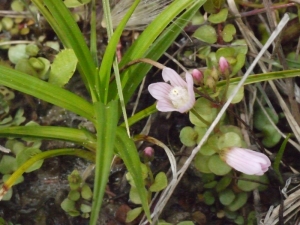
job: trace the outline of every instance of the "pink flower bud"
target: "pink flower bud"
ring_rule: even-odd
[[[154,149],[151,147],[147,147],[143,150],[142,155],[143,160],[144,158],[144,162],[148,162],[153,160],[154,158]]]
[[[197,69],[193,69],[192,73],[191,74],[193,78],[195,84],[199,86],[203,81],[203,73]]]
[[[154,154],[154,149],[151,147],[146,147],[144,150],[144,155],[150,157],[152,157]]]
[[[221,56],[223,57],[220,57],[219,62],[219,68],[222,74],[224,75],[228,75],[229,73],[229,64],[227,60],[226,61],[225,57]]]
[[[265,154],[251,150],[242,148],[235,147],[231,147],[224,150],[220,153],[221,158],[230,166],[239,171],[246,174],[251,175],[262,175],[267,171],[271,164],[270,160],[269,159]]]

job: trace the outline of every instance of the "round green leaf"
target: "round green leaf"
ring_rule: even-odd
[[[200,47],[197,52],[197,56],[201,59],[206,59],[209,54],[211,51],[211,46],[202,46],[204,47]]]
[[[83,199],[90,200],[92,198],[93,194],[91,189],[86,183],[84,184],[83,185],[81,189],[81,195]]]
[[[4,174],[8,174],[12,173],[18,168],[16,160],[14,157],[7,155],[3,155],[0,162],[0,173]]]
[[[230,189],[226,189],[222,191],[219,194],[219,198],[220,202],[224,205],[228,205],[232,203],[235,198],[235,196],[234,192]]]
[[[229,166],[223,161],[221,159],[219,156],[219,155],[216,154],[211,156],[208,162],[208,166],[211,172],[217,175],[219,175],[221,176],[226,174],[231,171],[232,168]]]
[[[240,71],[242,67],[244,67],[245,62],[245,58],[246,58],[245,54],[239,53],[238,53],[236,57],[236,63],[232,66],[231,71],[232,69],[232,74],[231,72],[230,77],[234,76],[235,75]]]
[[[186,146],[191,147],[195,145],[196,144],[196,140],[198,135],[196,131],[191,127],[187,127],[189,126],[185,127],[180,131],[180,141]]]
[[[24,73],[26,73],[35,77],[37,77],[37,72],[35,68],[29,63],[28,59],[19,59],[17,63],[16,64],[15,69]]]
[[[25,149],[17,154],[16,159],[17,165],[20,166],[22,165],[29,159],[33,156],[39,153],[41,153],[41,150],[34,148],[25,148]],[[36,162],[25,171],[26,172],[28,173],[38,169],[42,166],[44,160],[40,160]]]
[[[248,196],[246,192],[242,192],[238,194],[234,200],[227,208],[228,210],[233,211],[237,211],[239,209],[247,202]]]
[[[222,32],[222,36],[224,41],[227,42],[231,42],[233,40],[233,36],[236,34],[236,30],[234,26],[235,25],[229,24],[225,25],[225,26]]]
[[[228,9],[226,8],[221,9],[218,13],[214,14],[212,14],[208,17],[208,21],[215,24],[218,24],[226,21],[228,14]]]
[[[206,121],[209,123],[211,123],[215,118],[218,112],[216,108],[213,107],[212,103],[208,100],[204,98],[198,98],[194,106],[195,111]],[[191,122],[195,125],[199,127],[205,127],[209,126],[200,120],[195,114],[190,111],[189,116]]]
[[[14,64],[17,64],[20,59],[28,59],[29,57],[26,53],[26,45],[24,44],[19,44],[14,46],[13,46],[9,48],[8,53],[9,60]]]
[[[73,75],[75,71],[77,64],[77,58],[73,50],[71,49],[65,49],[60,52],[56,57],[52,65],[51,64],[51,69],[49,77],[49,83],[51,83],[57,85],[61,87],[65,85],[70,79]]]
[[[216,151],[215,147],[209,144],[209,143],[205,143],[207,144],[204,144],[201,148],[199,152],[203,155],[209,156],[215,154],[216,152]]]
[[[195,156],[194,161],[194,165],[200,172],[205,173],[211,173],[211,171],[208,166],[208,160],[209,160],[211,156],[205,156],[199,153]]]
[[[203,185],[204,188],[209,189],[214,188],[216,186],[217,182],[218,181],[213,181],[208,183],[207,183]]]
[[[68,195],[68,198],[73,201],[77,201],[80,197],[80,195],[79,191],[73,190],[71,190]]]
[[[244,220],[243,216],[239,215],[234,221],[237,225],[243,225],[244,224]]]
[[[242,86],[238,91],[236,95],[234,97],[231,102],[233,104],[235,104],[241,101],[244,97],[244,86]],[[230,97],[237,85],[229,85],[228,89],[226,93],[226,100]]]
[[[92,209],[90,205],[85,204],[81,204],[80,207],[80,211],[83,213],[90,213]]]
[[[203,199],[205,203],[205,204],[210,205],[214,204],[215,200],[215,198],[211,191],[206,191],[206,193],[205,191],[203,195]]]
[[[225,176],[223,177],[219,180],[217,185],[216,186],[216,191],[219,192],[227,188],[230,184],[232,180],[232,178],[228,176]]]
[[[136,187],[132,186],[131,186],[129,194],[129,199],[135,204],[141,204],[141,200],[138,192]]]
[[[235,49],[235,53],[236,55],[240,53],[244,55],[246,55],[248,51],[248,46],[245,40],[244,39],[241,39],[237,40],[231,43],[232,47]]]
[[[193,36],[201,41],[211,44],[214,44],[217,40],[217,34],[215,30],[216,29],[209,25],[204,25],[202,26],[201,26],[194,32]]]
[[[251,191],[258,187],[261,184],[257,183],[260,181],[260,176],[253,175],[241,174],[240,177],[241,179],[238,180],[237,185],[241,190],[246,191]]]
[[[219,150],[221,150],[225,148],[232,147],[241,147],[241,138],[237,133],[233,132],[228,132],[226,133],[221,135],[219,139],[218,140],[218,146]]]
[[[61,204],[61,208],[65,211],[68,212],[76,209],[75,206],[75,202],[67,198],[66,199],[65,198]]]
[[[149,187],[149,191],[153,192],[157,192],[163,190],[168,184],[167,178],[165,173],[163,172],[159,172],[156,176],[153,184]]]
[[[139,208],[136,208],[132,210],[130,210],[127,214],[126,221],[124,222],[128,223],[131,222],[139,216],[142,211],[142,207],[137,207]]]
[[[266,127],[265,126],[270,124],[270,123],[267,117],[264,112],[260,109],[259,109],[255,111],[254,116],[254,127],[259,130],[262,130]],[[268,107],[266,107],[264,108],[266,112],[274,123],[277,124],[279,120],[279,119],[278,115],[273,112],[273,110]]]

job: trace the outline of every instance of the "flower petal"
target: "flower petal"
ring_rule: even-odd
[[[178,111],[173,105],[171,102],[172,101],[161,100],[160,99],[157,103],[156,107],[158,111],[164,112],[177,111]]]
[[[191,74],[187,73],[186,74],[187,88],[189,97],[189,101],[182,107],[177,110],[182,113],[189,111],[194,105],[195,103],[195,96],[193,82],[193,78]]]
[[[162,70],[162,76],[165,82],[170,82],[171,86],[175,86],[174,87],[178,86],[186,88],[187,87],[187,83],[179,76],[177,72],[170,68],[166,67]]]
[[[156,99],[159,100],[164,100],[162,99],[169,100],[169,94],[172,88],[173,87],[168,84],[163,82],[159,82],[157,83],[151,84],[148,86],[148,90],[151,95]]]

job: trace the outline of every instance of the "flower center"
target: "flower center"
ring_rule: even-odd
[[[180,108],[189,102],[189,95],[187,89],[184,88],[179,86],[177,86],[172,89],[171,90],[169,94],[169,98],[171,99],[172,103],[173,104],[175,108]]]

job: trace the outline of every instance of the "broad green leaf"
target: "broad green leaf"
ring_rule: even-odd
[[[218,12],[214,14],[212,14],[208,17],[208,21],[215,24],[221,23],[226,21],[228,14],[228,9],[226,8],[221,9],[219,12]]]
[[[228,189],[221,191],[219,194],[219,198],[220,202],[224,205],[228,205],[232,203],[235,198],[235,196],[234,192],[230,189]]]
[[[234,26],[235,25],[230,24],[226,24],[222,32],[222,36],[224,41],[227,42],[231,42],[233,40],[233,36],[236,34],[236,30]]]
[[[131,222],[138,217],[141,213],[143,209],[142,207],[138,207],[134,209],[129,211],[127,214],[126,221],[126,223],[130,223]]]
[[[26,45],[24,44],[20,44],[13,46],[9,48],[8,53],[8,57],[10,61],[14,64],[17,64],[19,60],[24,59],[28,59],[29,57],[30,56],[26,54]]]
[[[141,204],[141,200],[139,196],[139,194],[136,187],[132,186],[131,186],[129,194],[129,197],[130,201],[131,201],[135,204]]]
[[[214,44],[217,40],[217,34],[215,28],[209,25],[205,25],[201,26],[194,32],[193,37],[197,38],[199,40],[210,44]]]
[[[227,208],[228,210],[233,211],[237,211],[239,209],[247,202],[248,196],[246,192],[242,192],[238,194],[237,194],[236,198],[234,200]]]
[[[231,171],[231,167],[227,165],[224,161],[221,160],[220,156],[216,154],[216,155],[211,156],[208,162],[208,166],[212,173],[216,174],[217,175],[222,176],[226,174]]]
[[[62,87],[69,82],[70,79],[73,75],[76,69],[76,66],[78,61],[74,52],[72,49],[64,49],[66,50],[63,50],[55,57],[54,61],[51,66],[51,69],[48,82],[58,86]]]
[[[152,192],[158,192],[162,190],[167,187],[168,183],[168,181],[165,173],[163,172],[159,172],[155,177],[154,183],[149,187],[149,190]]]
[[[18,153],[16,157],[16,161],[19,168],[22,165],[29,159],[35,155],[38,155],[36,154],[41,153],[41,150],[34,148],[25,148],[24,150]],[[36,162],[24,171],[27,173],[28,173],[38,169],[42,166],[43,162],[43,160],[38,160],[40,161],[36,161]]]
[[[260,184],[259,185],[260,180],[260,176],[253,175],[241,174],[239,178],[242,178],[238,180],[237,185],[241,190],[246,191],[251,191],[258,187]]]
[[[3,155],[0,162],[0,173],[4,174],[8,174],[13,172],[18,168],[17,166],[16,159],[13,157],[9,155]]]

